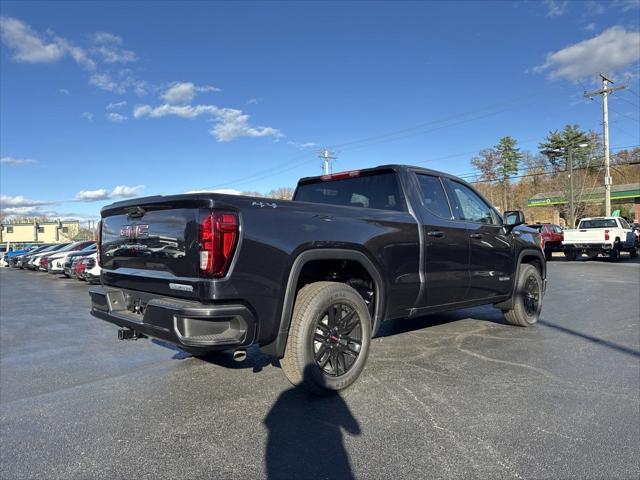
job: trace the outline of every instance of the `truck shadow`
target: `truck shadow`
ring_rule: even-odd
[[[298,387],[293,387],[281,393],[263,421],[268,431],[265,459],[265,465],[268,479],[301,479],[305,478],[332,479],[350,479],[354,477],[343,439],[343,430],[352,435],[361,435],[360,427],[343,398],[337,393],[324,397],[314,396]],[[311,367],[315,369],[315,365],[306,368],[305,376]]]
[[[446,324],[465,319],[470,319],[486,321],[498,324],[507,325],[507,323],[499,310],[491,307],[473,307],[475,308],[462,309],[449,312],[433,314],[413,318],[403,319],[389,320],[382,323],[378,332],[376,338],[386,337],[414,331]]]

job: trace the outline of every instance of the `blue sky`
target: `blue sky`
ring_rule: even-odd
[[[265,192],[280,186],[294,186],[298,177],[320,174],[319,148],[326,145],[337,152],[335,172],[387,163],[411,163],[459,174],[471,174],[470,157],[509,134],[519,140],[522,150],[533,150],[549,131],[571,123],[601,131],[601,106],[582,97],[583,90],[597,87],[595,72],[604,71],[631,88],[611,97],[611,146],[640,145],[639,118],[640,1],[616,0],[607,2],[530,1],[526,2],[214,2],[2,2],[0,69],[0,185],[3,213],[97,216],[100,208],[118,198],[219,188]]]

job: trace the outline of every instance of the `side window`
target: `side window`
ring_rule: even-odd
[[[466,186],[454,181],[449,181],[449,187],[452,192],[457,204],[454,208],[454,216],[461,220],[477,223],[490,224],[496,223],[490,206],[485,202],[472,190]]]
[[[421,190],[421,198],[426,209],[433,214],[442,218],[451,219],[452,214],[441,182],[439,178],[433,176],[421,174],[417,174],[417,176]]]
[[[620,223],[622,228],[624,229],[628,229],[630,228],[627,222],[622,218],[620,218],[618,219]]]

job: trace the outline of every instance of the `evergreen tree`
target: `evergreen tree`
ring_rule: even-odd
[[[546,139],[538,145],[540,153],[545,156],[555,171],[565,170],[568,154],[568,147],[572,145],[573,162],[574,168],[591,166],[593,162],[591,158],[599,156],[599,136],[593,132],[583,132],[578,125],[566,125],[562,131],[555,130],[550,132]],[[578,148],[577,145],[585,143],[589,144],[589,148]]]

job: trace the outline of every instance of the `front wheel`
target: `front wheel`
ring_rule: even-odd
[[[535,324],[539,317],[542,306],[543,288],[543,281],[540,272],[533,265],[527,264],[522,264],[518,275],[513,305],[512,309],[503,311],[505,318],[510,324],[518,326],[530,326]]]
[[[301,386],[314,394],[325,395],[348,387],[357,379],[364,367],[368,354],[371,336],[371,318],[365,301],[353,288],[343,283],[331,282],[316,282],[303,287],[297,295],[284,356],[281,362],[282,369],[292,385]]]

